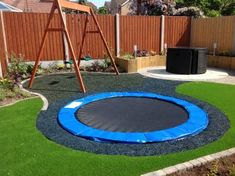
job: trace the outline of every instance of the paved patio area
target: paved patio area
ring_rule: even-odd
[[[230,84],[235,84],[235,72],[221,69],[209,68],[205,74],[189,75],[178,74],[174,74],[166,72],[166,68],[163,66],[159,67],[151,67],[139,70],[139,73],[144,76],[154,78],[166,80],[170,80],[187,81],[201,81],[212,82]]]

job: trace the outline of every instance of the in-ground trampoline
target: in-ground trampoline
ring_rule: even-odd
[[[105,142],[137,143],[143,143],[158,142],[183,138],[190,135],[195,135],[206,129],[208,122],[207,114],[199,107],[189,102],[177,98],[150,93],[142,92],[108,92],[88,96],[84,98],[73,101],[61,109],[58,115],[58,122],[64,129],[73,134],[82,137],[96,141]]]

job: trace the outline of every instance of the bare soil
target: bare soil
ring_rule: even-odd
[[[21,100],[29,98],[35,96],[33,95],[29,96],[31,97],[17,96],[13,98],[5,98],[4,100],[0,101],[0,107],[3,106],[14,103],[15,102],[19,100]]]
[[[174,173],[176,174],[172,174],[169,176],[235,176],[235,154],[228,157],[222,158],[206,164],[201,166],[195,167],[191,169],[185,171]]]

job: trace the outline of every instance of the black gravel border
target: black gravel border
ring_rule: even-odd
[[[175,92],[175,88],[185,82],[163,80],[148,78],[142,76],[138,74],[121,74],[120,76],[116,76],[108,74],[88,73],[83,74],[89,93],[83,94],[78,90],[76,82],[77,81],[74,74],[69,74],[51,75],[42,77],[35,80],[35,83],[32,91],[40,93],[47,97],[50,104],[47,111],[41,111],[37,119],[36,125],[38,130],[49,139],[57,143],[73,149],[90,152],[98,154],[118,155],[139,156],[145,156],[160,155],[194,149],[217,140],[230,128],[229,122],[224,113],[223,113],[213,106],[209,104],[187,96],[180,95]],[[162,142],[158,143],[138,144],[105,143],[96,142],[72,135],[60,126],[57,121],[57,114],[64,105],[74,100],[90,94],[99,93],[109,91],[143,91],[156,93],[164,95],[172,96],[186,100],[195,104],[203,109],[208,113],[209,121],[208,128],[196,136],[192,136],[179,140]]]

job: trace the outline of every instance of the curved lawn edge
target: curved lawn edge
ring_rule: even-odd
[[[1,148],[0,157],[1,158],[0,163],[2,169],[0,169],[0,175],[7,175],[9,172],[12,175],[62,175],[98,175],[115,175],[120,176],[126,175],[130,176],[139,175],[190,160],[230,148],[235,146],[234,136],[235,132],[235,109],[231,106],[235,104],[235,86],[210,83],[186,83],[177,87],[176,91],[181,94],[188,95],[209,103],[215,106],[225,113],[229,118],[231,127],[221,139],[212,143],[196,149],[183,152],[159,156],[137,157],[122,156],[100,155],[73,150],[54,143],[48,140],[36,130],[35,123],[36,119],[42,105],[42,101],[38,98],[29,100],[22,101],[9,107],[0,108],[1,119],[0,117],[0,144]]]
[[[43,105],[41,109],[42,111],[46,111],[48,109],[49,103],[46,97],[43,95],[39,93],[31,91],[26,89],[22,86],[21,85],[21,89],[26,92],[31,93],[29,94],[35,95],[39,97],[40,97],[43,102]],[[22,85],[29,81],[31,79],[29,78],[21,82]],[[36,78],[38,78],[37,76]]]

